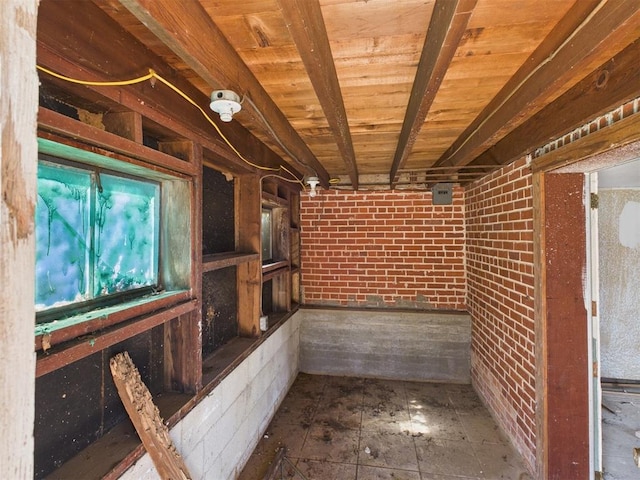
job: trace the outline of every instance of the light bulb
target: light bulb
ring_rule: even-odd
[[[316,188],[319,183],[319,181],[318,177],[312,176],[313,177],[308,177],[306,180],[307,185],[310,187],[309,196],[314,198],[317,194],[317,192]]]

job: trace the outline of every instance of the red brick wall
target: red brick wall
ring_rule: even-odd
[[[365,192],[322,190],[313,198],[303,194],[301,200],[301,262],[303,303],[309,305],[338,305],[342,306],[453,309],[465,309],[464,235],[464,191],[460,188],[455,188],[453,205],[433,207],[430,192],[375,191]]]
[[[472,380],[476,389],[484,399],[499,423],[532,467],[535,463],[536,428],[535,401],[533,218],[532,175],[523,158],[467,187],[465,197],[467,246],[468,308],[472,318]]]

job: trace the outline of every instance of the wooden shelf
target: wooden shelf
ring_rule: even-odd
[[[289,261],[287,260],[281,260],[283,261],[278,261],[263,265],[262,267],[262,271],[263,275],[272,271],[283,268],[289,266]]]
[[[226,253],[203,255],[202,268],[203,273],[228,267],[250,262],[250,261],[259,260],[260,256],[258,253],[224,252]]]
[[[285,261],[285,265],[280,267],[281,268],[271,270],[265,273],[263,271],[263,274],[262,279],[263,283],[281,275],[288,275],[290,271],[288,264]]]

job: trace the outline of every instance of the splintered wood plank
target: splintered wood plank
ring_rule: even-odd
[[[123,404],[146,450],[152,459],[160,477],[167,480],[186,480],[191,478],[186,465],[170,439],[168,428],[163,421],[148,389],[142,381],[139,373],[127,352],[122,352],[110,359],[110,367],[114,381]]]

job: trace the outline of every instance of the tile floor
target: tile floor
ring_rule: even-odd
[[[326,480],[432,480],[492,479],[530,480],[522,460],[502,434],[470,385],[440,384],[322,376],[300,374],[239,478],[243,480],[262,480],[279,446],[285,445],[289,459],[303,476],[289,466],[275,478]]]
[[[635,434],[640,431],[640,395],[620,392],[603,392],[602,402],[604,407],[602,411],[603,461],[604,480],[636,480],[640,478],[640,469],[635,465],[633,457],[633,447],[640,447],[640,438]]]

